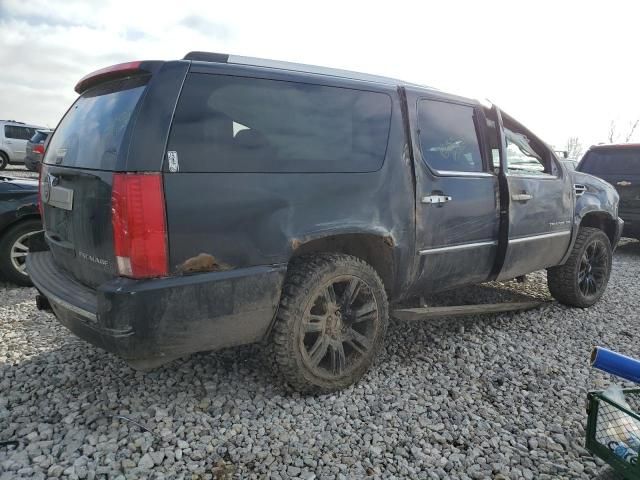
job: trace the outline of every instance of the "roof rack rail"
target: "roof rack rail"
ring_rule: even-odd
[[[225,54],[213,52],[191,51],[182,59],[186,60],[232,64],[239,65],[263,67],[300,72],[324,75],[366,81],[376,83],[391,85],[412,85],[423,88],[434,89],[431,87],[415,84],[392,78],[370,74],[320,66],[259,58]]]
[[[25,122],[20,122],[15,120],[7,119],[3,119],[5,120],[0,120],[0,121],[14,123],[19,124],[23,124],[24,126]]]

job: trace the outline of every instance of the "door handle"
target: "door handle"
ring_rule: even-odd
[[[512,198],[514,201],[518,201],[525,202],[530,200],[534,197],[533,196],[525,192],[518,194],[514,194],[513,193]]]
[[[448,202],[452,200],[452,196],[440,195],[429,195],[431,196],[426,196],[422,198],[421,202],[427,204],[443,204]]]
[[[624,186],[622,187],[630,186],[631,184],[631,182],[624,180],[620,181],[618,181],[617,184],[619,186]]]

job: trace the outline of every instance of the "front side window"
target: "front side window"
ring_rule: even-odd
[[[175,114],[167,150],[175,152],[180,172],[365,172],[378,170],[384,162],[391,118],[391,98],[385,93],[294,82],[221,75],[192,73],[186,80]]]
[[[506,143],[506,152],[507,170],[510,175],[533,175],[538,176],[553,175],[551,155],[549,151],[540,140],[536,138],[523,127],[512,119],[503,114],[504,120],[504,132]]]
[[[436,171],[482,172],[484,168],[475,123],[474,107],[430,100],[421,100],[418,105],[418,121],[420,145],[423,157],[427,164]]]

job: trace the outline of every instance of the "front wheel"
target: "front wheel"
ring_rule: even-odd
[[[306,393],[324,393],[344,388],[356,382],[368,369],[382,345],[388,321],[388,303],[383,283],[373,268],[365,262],[355,257],[338,254],[320,254],[293,259],[287,275],[273,332],[273,342],[276,364],[288,384],[297,390]]]
[[[610,275],[612,263],[612,251],[610,241],[604,232],[596,228],[586,227],[579,230],[571,255],[565,264],[547,269],[547,280],[549,289],[553,297],[561,303],[571,306],[586,308],[593,305],[600,299],[606,288]]]
[[[8,159],[7,155],[2,152],[0,152],[0,170],[4,170],[7,166],[8,164]]]

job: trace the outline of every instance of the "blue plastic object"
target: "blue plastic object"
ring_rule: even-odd
[[[594,347],[591,356],[591,365],[595,368],[636,383],[640,383],[640,361],[635,359],[612,351],[602,347]]]

